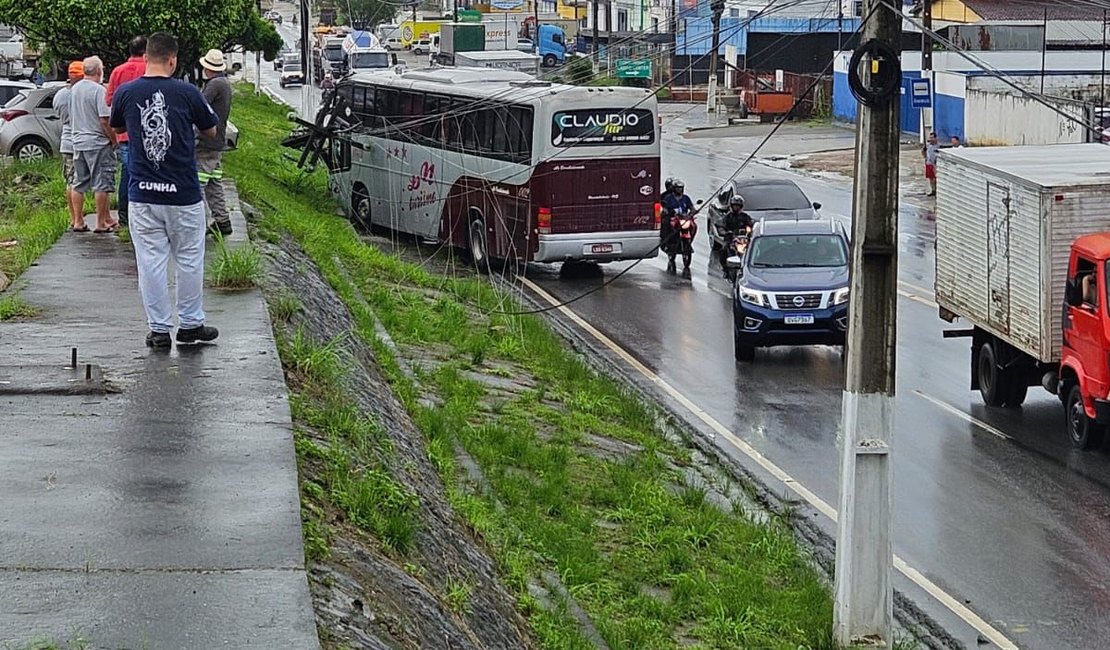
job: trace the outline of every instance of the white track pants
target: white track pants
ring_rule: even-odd
[[[171,303],[167,283],[167,265],[171,258],[174,262],[178,321],[181,328],[195,328],[204,324],[203,297],[205,238],[206,230],[204,202],[184,206],[162,205],[131,202],[129,206],[129,226],[137,262],[139,286],[150,329],[155,332],[169,332],[173,327]]]

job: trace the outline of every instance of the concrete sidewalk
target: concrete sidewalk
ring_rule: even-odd
[[[68,233],[12,287],[41,313],[26,322],[0,323],[0,599],[0,647],[20,648],[35,639],[66,643],[81,638],[92,648],[206,649],[211,648],[320,648],[304,567],[296,467],[286,387],[261,292],[205,292],[207,319],[222,332],[217,345],[154,352],[143,345],[147,328],[138,293],[132,248],[112,235]],[[85,362],[100,365],[112,391],[101,391],[96,371],[91,382],[83,382]],[[239,210],[233,211],[234,241],[243,241],[246,227]],[[79,377],[70,382],[70,347],[79,347]]]

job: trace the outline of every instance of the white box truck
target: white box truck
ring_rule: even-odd
[[[959,317],[972,328],[946,332],[945,337],[971,337],[971,388],[979,390],[986,405],[1017,407],[1024,402],[1028,386],[1041,385],[1061,398],[1065,408],[1066,427],[1074,445],[1086,449],[1099,443],[1104,425],[1110,424],[1110,290],[1110,146],[1098,143],[1065,145],[942,149],[937,161],[936,260],[935,294],[941,317],[951,322]]]
[[[540,70],[541,58],[535,55],[515,50],[506,50],[502,51],[495,51],[455,53],[455,66],[466,67],[483,67],[505,69],[519,71],[538,76]]]

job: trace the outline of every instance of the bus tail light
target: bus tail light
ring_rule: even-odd
[[[654,229],[659,230],[661,226],[662,208],[661,203],[657,202],[654,205]]]
[[[551,208],[541,207],[538,210],[537,220],[538,232],[542,234],[550,234],[551,230]]]

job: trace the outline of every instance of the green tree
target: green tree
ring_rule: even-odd
[[[203,53],[209,48],[262,50],[267,60],[273,60],[280,48],[282,40],[273,27],[258,15],[256,0],[51,0],[0,0],[0,22],[18,27],[46,54],[58,60],[73,60],[96,54],[111,68],[127,59],[127,44],[134,35],[165,31],[177,37],[180,43],[179,70],[192,70]]]
[[[355,29],[370,30],[380,24],[388,22],[393,16],[397,9],[397,3],[386,0],[350,0],[343,8],[345,13],[349,13],[349,25]]]

